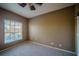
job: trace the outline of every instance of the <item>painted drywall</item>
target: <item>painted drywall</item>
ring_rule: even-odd
[[[75,15],[76,17],[79,12],[79,4],[76,4],[75,7]]]
[[[75,21],[76,19],[75,24],[75,37],[76,35],[75,39],[77,40],[75,40],[76,46],[75,44],[76,52],[76,53],[79,57],[79,13],[78,15],[79,11],[79,4],[76,4],[75,9]]]
[[[1,8],[0,9],[0,49],[2,49],[6,47],[10,46],[14,44],[18,42],[20,42],[20,41],[16,41],[15,43],[14,42],[9,44],[4,44],[4,20],[6,19],[13,20],[19,22],[21,22],[23,25],[23,29],[22,27],[23,33],[23,40],[22,41],[25,40],[27,40],[27,19],[22,17],[18,15],[8,11]]]
[[[79,57],[79,16],[77,16],[77,33],[76,33],[77,35],[76,46],[77,44],[76,49],[77,54]]]
[[[50,12],[56,10],[66,7],[73,5],[75,3],[43,3],[43,5],[39,6],[38,5],[33,3],[34,7],[35,5],[36,10],[32,11],[32,9],[31,11],[28,5],[23,8],[16,3],[0,3],[0,7],[1,7],[8,10],[16,13],[25,17],[31,18],[37,16]],[[39,12],[38,13],[38,11],[39,11]]]
[[[75,23],[74,14],[75,10],[74,12],[74,6],[69,6],[71,7],[64,8],[50,13],[46,14],[36,17],[35,17],[31,19],[30,18],[29,25],[29,36],[30,40],[35,40],[33,41],[39,42],[43,44],[45,44],[55,47],[71,51],[75,51]]]

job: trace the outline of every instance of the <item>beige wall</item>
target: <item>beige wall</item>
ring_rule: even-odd
[[[22,22],[23,24],[23,40],[27,40],[27,19],[24,18],[20,16],[8,11],[1,8],[0,9],[0,49],[2,49],[6,47],[10,46],[18,42],[21,42],[19,41],[18,41],[14,43],[14,42],[10,44],[6,44],[5,46],[4,41],[4,26],[3,28],[4,24],[4,22],[3,24],[4,20],[5,18],[6,20],[6,18],[10,20],[14,20],[18,22]]]
[[[76,4],[75,7],[75,15],[76,17],[78,12],[79,14],[79,4]]]
[[[79,11],[79,4],[76,4],[75,9],[75,37],[76,41],[75,39],[76,45],[75,46],[76,50],[76,54],[79,55],[79,13],[78,15]]]
[[[74,6],[70,6],[72,7],[69,7],[59,10],[46,14],[32,18],[29,22],[29,31],[30,39],[38,42],[52,46],[59,48],[68,50],[73,51],[75,50],[75,27],[74,12]],[[59,44],[61,44],[63,45],[59,47]],[[54,44],[51,45],[52,41]]]

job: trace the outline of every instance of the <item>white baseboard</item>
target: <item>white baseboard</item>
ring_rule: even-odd
[[[32,43],[37,44],[43,46],[50,48],[59,50],[70,53],[76,55],[75,52],[70,51],[62,49],[55,47],[54,47],[47,45],[40,43],[33,41],[32,42]]]

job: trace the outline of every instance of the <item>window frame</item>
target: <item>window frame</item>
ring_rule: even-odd
[[[18,41],[23,39],[23,35],[22,34],[24,33],[22,32],[23,29],[22,29],[22,26],[23,25],[22,22],[14,21],[14,20],[8,20],[8,19],[6,19],[4,20],[4,42],[5,44],[9,44],[9,43],[15,42],[15,41]],[[10,26],[10,28],[8,30],[10,30],[10,31],[5,31],[6,30],[7,26],[5,27],[6,24],[6,21],[9,21],[10,23],[9,26]],[[16,26],[20,26],[17,28],[18,32],[15,32],[15,30],[16,28],[15,27],[16,25],[15,25],[15,23],[20,24]],[[7,37],[10,37],[10,40],[12,40],[10,42],[7,42]],[[11,31],[11,26],[12,26],[12,29],[14,27],[14,31],[13,32]],[[14,39],[11,38],[12,35],[14,36]],[[18,36],[18,39],[16,39],[16,34]],[[6,36],[7,33],[11,35]],[[14,25],[11,24],[13,21]],[[13,35],[12,33],[14,33]],[[19,27],[21,27],[19,28]],[[19,33],[21,33],[19,34]],[[21,30],[21,31],[20,30]],[[20,35],[21,34],[21,35]]]

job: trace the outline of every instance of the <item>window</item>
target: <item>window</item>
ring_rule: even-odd
[[[22,40],[22,23],[13,21],[11,20],[4,20],[4,38],[5,36],[4,41],[6,43],[10,43],[18,40]]]

